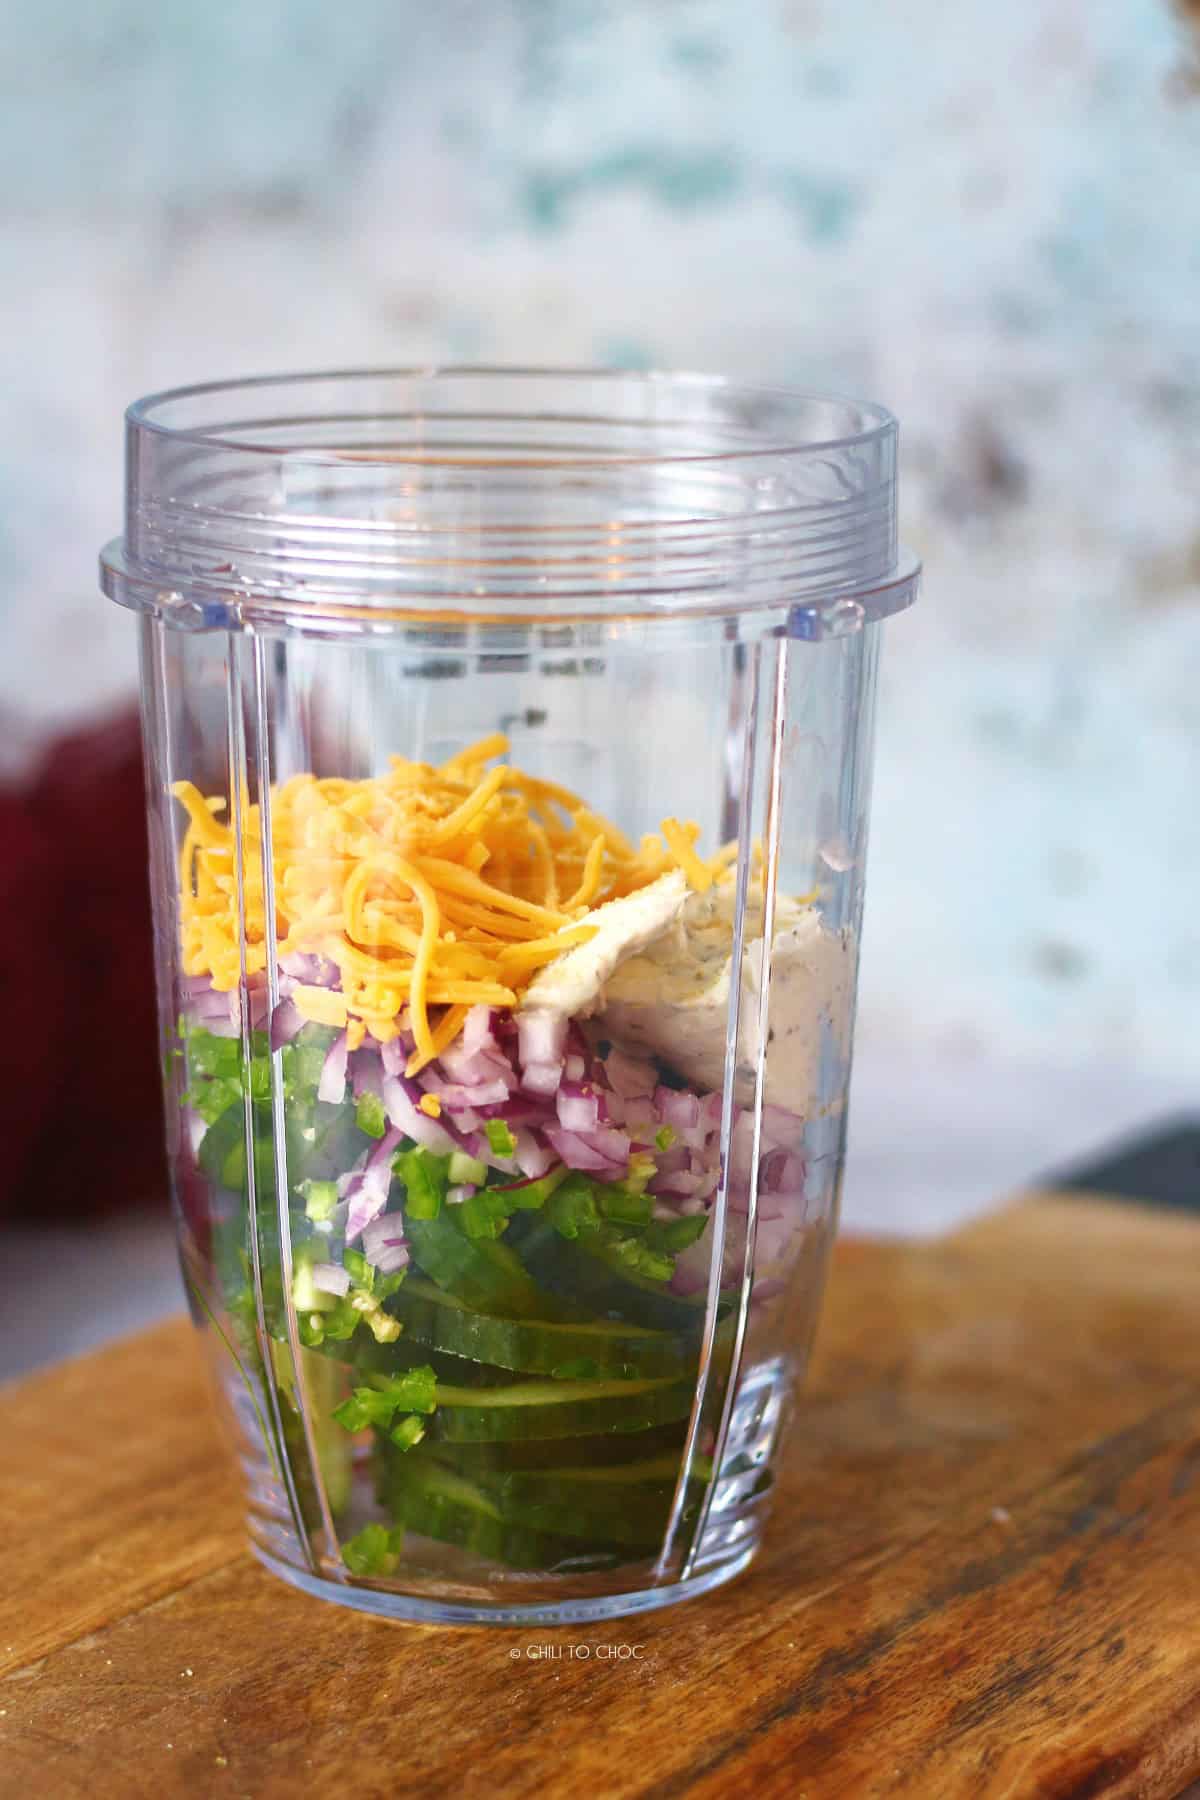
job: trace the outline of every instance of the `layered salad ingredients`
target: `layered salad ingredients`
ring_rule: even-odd
[[[289,1395],[288,1299],[293,1305],[325,1489],[352,1575],[386,1580],[401,1566],[405,1530],[510,1568],[576,1572],[651,1557],[659,1547],[675,1499],[695,1383],[721,1156],[726,1027],[733,958],[734,844],[704,856],[696,826],[670,818],[636,845],[574,793],[509,766],[499,734],[434,767],[395,758],[386,775],[358,780],[297,776],[270,795],[272,920],[267,921],[260,809],[243,800],[241,885],[227,801],[180,782],[174,791],[188,818],[180,865],[181,985],[178,1034],[183,1120],[180,1185],[201,1256],[239,1340],[234,1357],[261,1361],[260,1296],[273,1375]],[[780,897],[774,911],[768,1044],[758,1042],[765,946],[761,873],[750,882],[738,1070],[731,1102],[724,1314],[741,1279],[751,1175],[758,1183],[757,1301],[777,1293],[804,1222],[804,1112],[822,1056],[843,1054],[853,965],[846,937],[827,931],[809,901]],[[694,1458],[681,1517],[695,1520],[713,1472]],[[767,1088],[756,1142],[752,1112],[754,1070],[761,1061]],[[731,1320],[718,1326],[716,1367],[727,1366]],[[267,967],[272,937],[278,949],[273,1008]],[[291,1257],[281,1255],[281,1187]]]

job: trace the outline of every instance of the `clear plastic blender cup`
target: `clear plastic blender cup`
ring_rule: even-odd
[[[169,1148],[184,1277],[235,1438],[254,1548],[267,1567],[313,1594],[397,1619],[458,1622],[591,1620],[684,1599],[745,1569],[763,1533],[784,1428],[816,1321],[838,1204],[863,882],[879,623],[915,597],[917,570],[896,549],[896,422],[878,407],[692,377],[462,370],[307,376],[195,388],[144,400],[129,411],[126,532],[102,557],[105,591],[138,613]]]

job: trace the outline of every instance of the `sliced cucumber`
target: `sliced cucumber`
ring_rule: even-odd
[[[481,1478],[480,1485],[495,1501],[503,1517],[542,1531],[651,1549],[660,1543],[668,1521],[680,1469],[679,1453],[649,1458],[619,1466],[579,1467],[511,1472],[498,1478]],[[685,1520],[693,1514],[703,1493],[702,1481],[690,1483],[684,1511]]]
[[[675,1295],[664,1285],[643,1279],[623,1269],[617,1256],[598,1245],[590,1248],[582,1237],[568,1241],[547,1221],[537,1214],[513,1219],[508,1236],[535,1281],[552,1293],[565,1296],[603,1316],[669,1332],[700,1335],[706,1313],[704,1300]],[[732,1303],[731,1297],[722,1301],[722,1315]]]
[[[457,1222],[453,1208],[431,1219],[418,1219],[406,1214],[405,1231],[417,1264],[435,1285],[469,1304],[510,1318],[535,1317],[546,1311],[549,1305],[509,1245],[497,1241],[469,1239]]]
[[[504,1517],[496,1503],[475,1484],[447,1466],[416,1451],[386,1457],[383,1468],[382,1496],[396,1519],[414,1533],[446,1542],[512,1567],[551,1571],[566,1562],[575,1570],[584,1567],[578,1541],[553,1535]],[[586,1567],[610,1566],[619,1559],[616,1550],[601,1545],[586,1559]]]
[[[429,1421],[429,1438],[457,1443],[574,1437],[609,1432],[637,1432],[687,1417],[692,1405],[693,1387],[690,1381],[678,1382],[663,1379],[634,1381],[576,1381],[530,1380],[485,1389],[454,1386],[438,1380],[436,1412]]]
[[[695,1335],[672,1334],[601,1320],[570,1324],[550,1320],[501,1318],[468,1306],[463,1300],[411,1275],[388,1307],[403,1322],[406,1338],[440,1351],[518,1371],[547,1374],[563,1369],[593,1377],[681,1377],[691,1371],[696,1359]]]
[[[672,1452],[677,1464],[685,1441],[686,1421],[681,1420],[635,1433],[611,1433],[606,1435],[557,1439],[455,1443],[439,1442],[431,1453],[485,1487],[500,1476],[515,1470],[547,1470],[559,1468],[568,1457],[572,1464],[589,1468],[631,1463],[649,1457]]]

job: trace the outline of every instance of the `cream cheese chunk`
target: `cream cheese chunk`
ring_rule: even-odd
[[[565,1017],[587,1017],[598,1009],[604,988],[625,959],[633,957],[662,936],[679,916],[689,893],[683,872],[674,870],[634,893],[602,904],[587,914],[584,923],[595,928],[596,935],[586,943],[569,950],[541,970],[523,994],[520,1011],[542,1011]]]
[[[623,961],[607,982],[597,1023],[603,1034],[626,1050],[654,1054],[697,1088],[718,1089],[723,1083],[733,940],[733,889],[728,884],[705,895],[692,894],[674,921],[642,952]],[[774,923],[765,1063],[765,1099],[795,1112],[806,1112],[831,1084],[821,1079],[830,1058],[840,1067],[848,1054],[855,956],[852,934],[826,930],[815,907],[780,895]],[[738,1054],[739,1088],[750,1089],[759,1053],[759,1005],[763,974],[763,906],[761,888],[748,899]]]

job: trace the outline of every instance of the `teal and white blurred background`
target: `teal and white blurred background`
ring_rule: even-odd
[[[870,3],[826,0],[444,0],[56,1],[30,8],[5,0],[0,109],[0,699],[8,764],[51,727],[127,698],[135,682],[131,622],[95,592],[95,547],[120,526],[122,406],[140,392],[190,380],[316,366],[451,360],[681,366],[842,390],[886,401],[902,419],[904,535],[928,567],[922,604],[888,631],[864,959],[851,1204],[857,1218],[927,1225],[1194,1095],[1200,1064],[1200,99],[1187,23],[1161,0]]]

